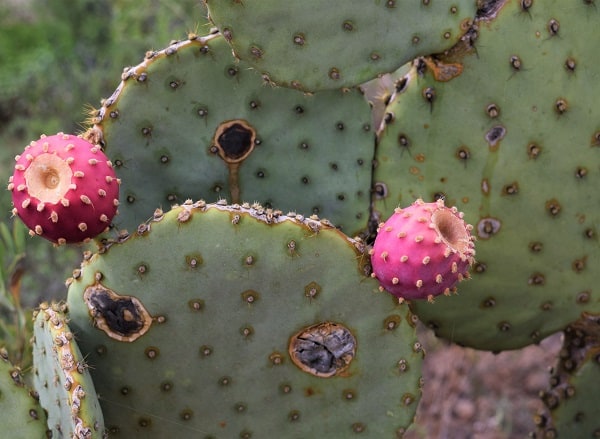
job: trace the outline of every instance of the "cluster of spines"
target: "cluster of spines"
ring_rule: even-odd
[[[236,213],[245,213],[268,224],[276,224],[288,220],[303,224],[314,233],[318,233],[322,228],[335,228],[332,222],[327,219],[314,214],[307,217],[292,211],[285,213],[281,210],[265,207],[257,202],[251,203],[247,202],[230,204],[224,198],[214,203],[208,203],[202,199],[195,201],[189,199],[180,204],[173,205],[171,209],[180,209],[177,219],[181,224],[190,220],[196,210],[203,211],[211,207],[232,212],[232,221],[234,225],[241,219]],[[143,235],[150,231],[153,223],[160,222],[164,217],[165,212],[161,208],[157,208],[148,220],[138,225],[136,235]],[[100,253],[106,251],[112,244],[125,242],[131,235],[127,230],[121,230],[116,239],[104,238],[100,241],[101,246]],[[360,252],[364,246],[363,242],[360,237],[355,237],[350,240]],[[84,255],[84,260],[92,254],[87,251]],[[73,278],[68,278],[67,287],[72,282]]]
[[[143,62],[136,66],[125,68],[121,76],[121,82],[110,97],[102,100],[102,106],[98,109],[90,109],[87,123],[95,125],[101,123],[107,116],[111,118],[111,109],[117,101],[127,81],[134,80],[140,83],[144,83],[148,78],[147,70],[153,60],[159,57],[175,55],[182,48],[186,47],[194,42],[200,43],[201,47],[200,52],[207,52],[211,49],[207,44],[214,39],[221,36],[217,31],[205,36],[199,36],[194,34],[190,34],[188,40],[176,41],[172,41],[169,46],[162,50],[158,51],[150,51],[146,52]],[[102,130],[95,126],[88,130],[85,136],[97,143],[103,146],[104,142],[104,138]]]
[[[42,402],[49,411],[49,421],[58,421],[56,425],[49,425],[52,429],[65,434],[64,427],[70,425],[71,432],[74,439],[86,439],[94,437],[104,437],[102,418],[95,417],[91,426],[90,417],[95,415],[91,411],[91,407],[96,401],[85,401],[91,399],[95,399],[95,394],[88,398],[89,387],[86,382],[89,378],[87,370],[89,366],[83,359],[75,342],[73,333],[69,330],[65,314],[67,310],[65,305],[42,303],[39,308],[34,314],[34,322],[42,329],[47,326],[46,330],[51,336],[51,352],[47,352],[49,345],[41,340],[34,341],[39,345],[38,354],[42,357],[48,357],[53,358],[54,370],[39,370],[40,366],[47,367],[48,363],[42,363],[40,356],[37,361],[34,381],[37,381]],[[56,401],[48,400],[47,393],[48,388],[60,386],[58,393],[66,392],[66,401],[59,397]],[[70,420],[65,420],[60,414],[61,406],[66,402],[70,413]],[[51,382],[45,381],[53,374]],[[59,412],[55,412],[55,404]]]

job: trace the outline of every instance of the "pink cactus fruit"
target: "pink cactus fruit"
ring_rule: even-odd
[[[435,296],[442,294],[448,295],[456,289],[456,284],[469,276],[468,270],[474,261],[474,238],[471,234],[472,226],[463,221],[463,214],[454,207],[450,208],[446,207],[442,199],[430,204],[418,199],[415,203],[404,209],[397,208],[394,213],[386,222],[379,225],[378,232],[371,251],[372,277],[378,279],[381,290],[385,290],[401,299],[427,299],[432,302]]]
[[[28,145],[22,154],[15,157],[14,172],[9,181],[8,188],[11,192],[14,207],[13,214],[18,215],[30,230],[30,235],[39,235],[57,244],[84,242],[106,230],[117,211],[120,180],[116,177],[111,163],[99,147],[77,136],[61,133],[51,136],[44,136]]]

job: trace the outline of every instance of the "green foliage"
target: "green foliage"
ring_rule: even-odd
[[[27,228],[19,221],[12,221],[10,228],[8,223],[0,222],[0,346],[7,350],[7,355],[13,363],[25,367],[30,364],[28,343],[30,334],[30,312],[22,306],[21,291],[21,282],[25,269],[25,241],[27,234]]]

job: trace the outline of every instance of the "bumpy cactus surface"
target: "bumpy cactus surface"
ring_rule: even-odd
[[[595,433],[593,384],[598,376],[599,265],[600,110],[595,100],[598,72],[596,5],[593,1],[574,0],[419,2],[281,2],[244,0],[208,2],[210,17],[221,31],[172,43],[164,50],[148,52],[140,65],[125,69],[117,89],[92,116],[85,138],[104,150],[122,181],[120,213],[113,222],[116,230],[98,239],[98,253],[86,252],[81,268],[74,271],[68,294],[69,315],[59,306],[42,306],[34,323],[34,383],[54,433],[97,438],[107,431],[114,437],[309,437],[317,432],[328,437],[400,437],[412,421],[421,390],[420,369],[423,352],[413,330],[417,317],[443,337],[473,347],[498,351],[522,347],[564,329],[568,339],[545,400],[553,414],[538,418],[541,435]],[[71,169],[78,159],[68,154],[81,139],[65,136],[62,150],[45,138],[19,157],[9,188],[15,195],[15,212],[37,233],[57,243],[82,241],[106,229],[115,211],[119,179],[106,173],[95,181],[94,196],[76,191],[103,159],[86,158],[83,168]],[[450,274],[430,270],[435,257],[417,243],[397,260],[417,260],[418,274],[385,273],[396,247],[384,244],[388,236],[404,239],[394,220],[376,229],[379,222],[420,198],[439,207],[441,198],[463,211],[479,242],[471,280],[460,284],[458,296],[445,297],[473,260],[472,242],[466,225],[450,253]],[[372,97],[374,112],[358,90],[359,83],[416,58],[399,69],[391,91]],[[435,304],[415,300],[408,306],[378,289],[380,281],[388,291],[409,299],[440,295]],[[359,234],[376,240],[370,256],[363,241],[345,236]],[[94,212],[90,220],[69,214],[74,206]],[[79,339],[82,357],[66,324],[68,318]],[[30,182],[27,175],[32,164],[42,171]],[[428,282],[436,289],[433,293],[419,291]],[[38,152],[51,162],[37,166]],[[465,225],[455,211],[450,220]],[[183,200],[204,198],[216,204]],[[384,121],[374,130],[371,119]]]
[[[455,1],[451,3],[430,1],[388,1],[370,2],[347,0],[342,3],[313,0],[301,2],[272,0],[247,0],[243,1],[206,1],[210,18],[232,46],[235,56],[248,62],[268,80],[278,85],[311,91],[354,86],[387,72],[394,70],[416,56],[445,51],[461,39],[475,14],[475,2],[470,0]]]
[[[427,299],[431,301],[440,294],[450,295],[451,291],[456,291],[456,284],[469,276],[469,270],[474,261],[474,239],[471,235],[472,226],[464,222],[462,213],[456,208],[446,207],[441,199],[433,203],[426,203],[419,198],[415,203],[403,209],[397,208],[389,219],[380,225],[371,252],[373,275],[381,284],[381,288],[402,299]]]
[[[477,239],[477,261],[473,270],[473,280],[462,285],[456,297],[441,297],[436,305],[416,303],[413,309],[437,334],[462,344],[490,350],[517,348],[535,342],[577,320],[582,312],[600,313],[597,284],[600,255],[598,243],[600,167],[600,112],[590,88],[598,71],[597,51],[585,42],[600,38],[600,28],[590,16],[595,9],[581,1],[571,1],[569,9],[560,1],[543,1],[525,9],[524,2],[506,2],[492,21],[480,20],[476,48],[466,46],[439,59],[418,59],[412,70],[397,83],[399,90],[388,107],[377,153],[375,209],[385,218],[397,206],[422,196],[427,202],[443,196],[449,204],[458,205],[475,226]],[[447,82],[436,80],[443,71],[450,70],[461,62],[462,74]]]
[[[142,63],[125,71],[122,82],[116,92],[106,100],[94,119],[96,123],[91,136],[101,140],[122,181],[122,208],[116,222],[119,228],[132,230],[148,218],[156,207],[165,208],[189,198],[215,201],[224,197],[234,202],[253,201],[306,215],[318,214],[329,219],[351,236],[365,228],[369,212],[372,149],[374,142],[369,105],[357,90],[334,90],[315,95],[265,85],[259,76],[244,63],[233,60],[230,48],[222,36],[214,34],[175,43],[160,52],[149,52]]]
[[[571,438],[592,438],[600,435],[600,420],[598,416],[598,384],[600,380],[600,316],[584,313],[580,319],[567,327],[565,331],[565,336],[558,364],[552,369],[549,389],[541,393],[541,397],[545,404],[547,410],[534,418],[538,427],[537,437],[542,438],[550,437]]]
[[[33,381],[41,403],[48,413],[48,426],[54,437],[67,437],[75,439],[89,439],[105,437],[103,417],[93,383],[92,384],[87,362],[77,346],[74,334],[70,331],[64,312],[64,306],[42,304],[34,319],[34,337],[33,346],[34,368]]]
[[[129,238],[107,245],[99,254],[88,255],[72,281],[68,297],[70,325],[77,332],[79,343],[93,367],[90,371],[101,397],[107,428],[114,437],[272,437],[301,438],[318,432],[328,437],[397,437],[411,424],[420,394],[420,366],[423,354],[407,307],[377,290],[377,282],[365,275],[368,258],[360,242],[349,239],[326,222],[296,215],[288,216],[263,207],[187,202],[167,213],[158,211]]]
[[[18,439],[45,438],[47,433],[46,420],[46,414],[36,399],[37,395],[26,386],[22,371],[9,362],[6,350],[0,350],[0,431],[3,437]]]
[[[110,162],[99,147],[77,136],[60,133],[52,136],[44,136],[28,145],[22,154],[17,156],[13,175],[10,179],[8,189],[12,192],[14,205],[13,214],[18,215],[29,228],[32,235],[39,235],[58,244],[82,242],[96,236],[106,230],[117,211],[119,194],[119,182]]]

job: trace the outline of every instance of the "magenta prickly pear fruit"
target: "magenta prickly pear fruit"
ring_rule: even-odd
[[[30,235],[39,235],[57,244],[85,242],[106,230],[117,211],[120,180],[116,178],[112,165],[99,146],[91,143],[78,136],[60,133],[52,136],[44,136],[28,145],[22,154],[15,157],[14,172],[9,181],[8,188],[11,192],[14,207],[13,214],[18,215],[30,230]]]
[[[427,299],[432,302],[435,296],[442,294],[447,295],[456,290],[456,284],[470,275],[468,271],[474,260],[474,238],[471,234],[472,226],[463,221],[463,214],[454,207],[445,207],[443,199],[430,204],[418,199],[415,203],[404,209],[397,208],[394,213],[386,222],[379,225],[378,232],[371,251],[372,276],[379,281],[381,290],[385,290],[401,299]]]

